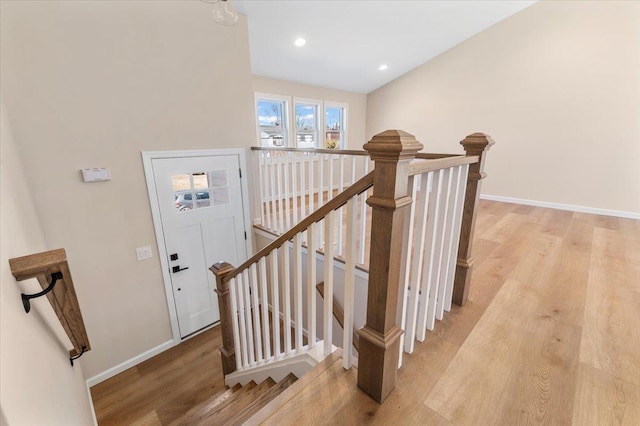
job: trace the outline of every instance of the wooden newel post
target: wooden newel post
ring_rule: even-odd
[[[479,162],[470,165],[467,182],[460,237],[452,301],[456,304],[462,306],[467,301],[474,259],[471,255],[471,249],[475,226],[476,210],[479,198],[481,180],[487,176],[484,172],[485,153],[494,143],[491,137],[482,133],[473,133],[460,142],[466,152],[466,156],[479,156]]]
[[[400,271],[400,255],[405,236],[403,231],[406,210],[412,202],[408,189],[409,163],[423,147],[414,136],[399,130],[388,130],[373,137],[364,147],[375,164],[373,194],[366,202],[372,207],[372,225],[366,325],[358,331],[360,338],[358,374],[358,386],[379,403],[383,402],[395,386],[397,373],[400,338],[403,332],[396,324],[396,317]]]
[[[235,347],[233,338],[232,317],[235,313],[231,309],[229,282],[225,282],[224,278],[236,269],[231,264],[224,262],[218,262],[209,268],[216,277],[216,292],[218,296],[218,300],[220,315],[220,322],[222,338],[222,346],[218,349],[220,350],[223,370],[223,374],[226,375],[236,370]]]

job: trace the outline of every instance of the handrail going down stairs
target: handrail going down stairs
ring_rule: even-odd
[[[382,402],[393,389],[401,354],[400,347],[411,353],[415,340],[424,341],[424,335],[453,303],[461,305],[466,301],[473,262],[471,247],[480,182],[483,177],[484,154],[494,142],[481,132],[470,135],[461,142],[467,155],[435,154],[419,154],[422,145],[409,134],[396,129],[377,134],[364,147],[375,164],[374,170],[357,181],[352,180],[347,187],[237,268],[222,261],[210,268],[216,277],[223,343],[220,349],[224,374],[255,370],[299,355],[313,352],[328,355],[338,343],[332,338],[334,289],[343,299],[344,323],[342,336],[343,366],[350,369],[353,361],[354,292],[359,249],[364,250],[364,234],[368,220],[365,202],[371,207],[368,283],[366,287],[366,320],[359,331],[358,386],[378,402]],[[334,280],[336,243],[344,261],[342,282]],[[324,295],[321,310],[317,313],[315,285],[324,280]],[[290,176],[305,175],[305,164],[289,169]],[[295,190],[286,197],[297,205],[298,195]],[[278,176],[271,167],[271,179]],[[329,168],[334,160],[330,157]]]

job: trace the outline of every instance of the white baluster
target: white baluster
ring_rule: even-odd
[[[281,354],[280,333],[280,323],[279,290],[279,284],[278,273],[279,269],[278,260],[278,249],[272,251],[271,256],[271,278],[272,292],[271,290],[272,298],[272,323],[274,338],[273,337],[274,347],[274,357],[278,358]]]
[[[260,270],[261,298],[261,308],[263,332],[264,339],[263,340],[265,359],[271,358],[271,343],[270,334],[269,311],[268,297],[267,284],[267,280],[266,257],[262,257],[258,262]]]
[[[294,244],[293,251],[294,259],[293,270],[294,306],[295,334],[295,345],[296,351],[301,352],[303,345],[303,312],[302,289],[302,246],[301,242],[302,236],[300,232],[294,236]]]
[[[301,218],[305,218],[308,215],[306,207],[307,206],[306,199],[306,192],[307,194],[306,185],[306,169],[307,159],[305,154],[302,159],[300,170],[300,177],[301,181],[299,194],[300,193],[301,204],[300,209],[301,214]]]
[[[266,180],[266,171],[263,163],[264,161],[263,151],[257,151],[256,159],[258,166],[259,193],[260,205],[260,224],[268,229],[266,222],[266,216],[265,212],[267,203],[266,202],[264,187]]]
[[[259,295],[259,291],[257,277],[257,264],[250,265],[249,272],[250,279],[249,286],[253,304],[252,308],[253,314],[253,325],[255,341],[256,355],[256,361],[259,363],[263,361],[262,338],[260,315]]]
[[[341,206],[338,210],[337,220],[338,224],[337,235],[337,252],[338,256],[342,256],[343,252],[343,210]],[[340,155],[339,163],[340,165],[339,177],[338,188],[338,193],[342,193],[344,189],[344,155]]]
[[[356,164],[357,156],[351,156],[351,177],[350,184],[349,186],[353,184],[356,180]]]
[[[432,172],[431,185],[429,186],[428,217],[425,249],[423,258],[424,266],[421,282],[418,315],[418,321],[416,327],[417,338],[425,333],[428,306],[432,280],[433,270],[435,268],[434,259],[436,249],[437,229],[440,202],[438,195],[439,188],[441,181],[441,171]]]
[[[292,184],[291,205],[293,212],[293,223],[294,225],[298,223],[298,193],[297,189],[298,179],[298,164],[299,162],[297,156],[298,153],[293,153],[294,156],[292,164]]]
[[[328,179],[327,200],[327,202],[333,198],[334,176],[334,155],[329,153],[328,158],[329,164]]]
[[[352,365],[353,349],[353,323],[355,275],[357,216],[356,204],[357,197],[352,197],[347,203],[346,246],[344,297],[344,318],[343,341],[343,368],[350,369]]]
[[[359,263],[364,265],[365,261],[365,242],[366,238],[367,212],[367,207],[366,203],[367,191],[362,193],[360,227],[361,225],[360,240],[360,250]],[[369,169],[369,156],[363,156],[364,162],[363,169],[364,167],[364,172],[363,176],[367,174]]]
[[[251,314],[251,297],[249,287],[249,277],[248,270],[244,270],[241,274],[243,283],[244,290],[245,312],[245,318],[246,322],[248,350],[249,360],[249,365],[255,365],[256,361],[255,356],[254,337],[252,321]]]
[[[332,308],[333,304],[333,270],[334,272],[333,260],[334,254],[332,233],[334,222],[334,213],[332,210],[325,218],[324,266],[324,310],[323,314],[324,322],[324,355],[329,355],[332,351],[332,328],[333,312]]]
[[[238,313],[240,328],[240,353],[242,356],[242,364],[245,369],[248,365],[249,367],[248,347],[247,330],[245,318],[246,304],[245,306],[244,299],[243,280],[242,273],[236,276],[237,288]],[[238,353],[237,349],[235,353]]]
[[[308,328],[309,348],[313,348],[316,343],[316,286],[317,282],[316,265],[316,238],[315,234],[316,230],[316,225],[314,222],[307,230],[307,302],[308,324]]]
[[[364,191],[360,196],[361,200],[360,205],[360,217],[359,250],[359,263],[364,265],[365,261],[366,236],[367,218],[367,206],[366,202],[367,196],[368,191]]]
[[[290,175],[292,164],[290,160],[290,152],[285,152],[284,163],[284,169],[283,173],[284,177],[284,209],[286,228],[281,230],[281,233],[285,233],[287,231],[291,228],[290,217],[291,219],[291,213],[289,199],[290,195],[290,181],[294,178],[290,178]]]
[[[276,192],[276,168],[274,158],[274,151],[268,151],[269,159],[269,172],[270,180],[269,178],[270,190],[270,211],[271,225],[270,230],[276,230],[277,226],[276,221],[276,206],[275,202]]]
[[[319,164],[318,166],[319,170],[318,193],[318,208],[324,204],[324,160],[325,154],[319,154]],[[320,238],[317,240],[320,246],[322,245],[323,237],[323,227],[324,225],[322,221],[318,225],[318,230]]]
[[[230,294],[231,306],[231,314],[233,335],[236,357],[235,356],[236,365],[236,369],[240,371],[243,367],[242,348],[238,319],[239,314],[238,307],[238,302],[236,288],[237,283],[235,277],[229,281]]]
[[[279,157],[277,160],[277,195],[278,205],[277,203],[278,211],[278,219],[279,217],[278,228],[275,233],[282,234],[284,231],[285,224],[284,219],[284,212],[282,194],[282,186],[283,182],[282,169],[282,158]]]
[[[309,160],[309,188],[308,192],[309,202],[309,215],[315,210],[314,196],[315,192],[314,183],[314,173],[315,155],[312,154]]]
[[[465,197],[468,172],[469,165],[462,165],[464,166],[459,166],[460,174],[456,191],[456,203],[453,227],[454,231],[452,237],[452,247],[450,259],[450,263],[448,268],[447,285],[447,291],[445,297],[445,308],[448,312],[451,308],[453,287],[456,270],[457,257],[459,246],[460,231],[462,218],[464,209],[464,201]]]
[[[409,178],[409,188],[413,201],[409,213],[409,218],[405,222],[403,233],[407,236],[407,243],[403,244],[401,260],[401,273],[400,282],[404,291],[400,293],[401,311],[401,328],[406,331],[401,338],[401,348],[404,347],[406,352],[413,353],[413,344],[415,333],[415,324],[417,312],[418,290],[418,284],[415,263],[422,263],[415,261],[415,257],[420,250],[419,235],[420,231],[420,227],[424,227],[424,220],[421,214],[421,209],[422,205],[419,198],[423,194],[423,190],[418,196],[418,187],[416,179],[420,179],[420,176],[416,177],[413,176]],[[414,233],[416,221],[417,225],[416,233]],[[422,189],[426,185],[420,185]],[[399,354],[402,356],[402,349]],[[419,244],[414,244],[415,240]]]
[[[445,194],[446,198],[446,206],[444,220],[442,242],[442,251],[440,265],[439,281],[437,302],[435,315],[437,320],[442,320],[443,317],[446,293],[446,284],[449,262],[451,254],[450,252],[452,243],[451,238],[453,234],[454,205],[455,201],[455,189],[457,185],[457,167],[447,169],[448,175],[448,181]]]
[[[292,351],[291,328],[292,330],[291,317],[291,294],[290,265],[289,242],[285,242],[282,247],[283,267],[282,271],[283,275],[283,295],[284,327],[283,327],[285,350],[285,355],[289,355]]]
[[[426,336],[426,329],[433,330],[435,323],[435,314],[440,282],[439,282],[442,252],[442,240],[444,233],[444,222],[446,214],[446,205],[447,201],[446,192],[446,188],[448,184],[448,169],[439,170],[440,174],[440,180],[438,188],[439,207],[437,215],[436,228],[436,236],[432,253],[432,259],[433,265],[430,278],[431,282],[428,295],[429,299],[427,306],[426,327],[418,331],[418,340],[422,342]]]

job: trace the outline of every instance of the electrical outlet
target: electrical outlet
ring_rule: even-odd
[[[152,257],[152,251],[151,246],[146,246],[142,247],[136,248],[137,257],[138,261],[148,259]]]

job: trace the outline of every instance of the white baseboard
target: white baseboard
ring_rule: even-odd
[[[98,424],[94,406],[90,389],[90,387],[87,381],[86,385],[87,393],[88,393],[89,403],[90,407],[94,426],[98,426]]]
[[[486,200],[494,201],[527,205],[546,208],[578,212],[632,219],[636,219],[640,220],[640,213],[613,210],[589,207],[567,204],[548,202],[516,198],[482,194],[481,193],[480,198]]]
[[[110,378],[164,351],[174,346],[174,342],[173,339],[161,344],[147,351],[121,363],[111,368],[88,379],[86,381],[89,388]]]

